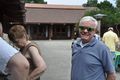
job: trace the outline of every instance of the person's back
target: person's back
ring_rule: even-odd
[[[104,43],[108,46],[111,51],[115,51],[115,48],[116,44],[119,40],[117,34],[112,31],[114,29],[107,31],[109,32],[104,33],[103,38],[104,39],[102,39]]]

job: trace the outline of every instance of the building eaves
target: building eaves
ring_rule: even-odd
[[[33,3],[35,4],[31,3],[26,3],[25,6],[27,8],[36,8],[34,9],[38,8],[41,9],[39,8],[46,9],[68,9],[68,10],[70,9],[75,10],[73,9],[78,10],[85,10],[85,8],[80,5],[62,5],[48,4],[37,4]]]

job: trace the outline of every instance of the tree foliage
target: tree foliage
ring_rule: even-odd
[[[25,0],[26,3],[42,3],[40,4],[47,3],[43,1],[45,0]]]
[[[104,1],[99,3],[98,2],[97,7],[100,9],[105,9],[110,10],[108,9],[112,10],[111,9],[113,10],[114,8],[112,4],[113,3],[111,3],[108,1]]]
[[[119,8],[120,8],[120,0],[116,0],[116,7]]]
[[[102,18],[101,21],[102,21],[102,25],[107,26],[117,25],[120,24],[120,9],[115,7],[108,1],[104,1],[102,2],[97,4],[97,8],[99,8],[88,12],[87,11],[85,15],[88,15],[93,16],[100,13],[101,14],[106,14],[107,16]],[[119,0],[119,1],[120,1],[120,0]]]
[[[86,4],[83,4],[83,6],[88,7],[96,7],[98,2],[98,0],[88,0]]]

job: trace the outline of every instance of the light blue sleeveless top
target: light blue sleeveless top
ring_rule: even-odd
[[[12,58],[10,57],[14,56],[17,52],[18,54],[18,51],[10,45],[0,37],[0,72],[1,72],[5,74],[8,72],[5,72],[8,61]]]

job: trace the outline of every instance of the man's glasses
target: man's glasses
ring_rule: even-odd
[[[94,29],[94,28],[89,27],[79,26],[80,31],[81,30],[83,30],[88,29],[86,30],[90,32],[95,30]]]

